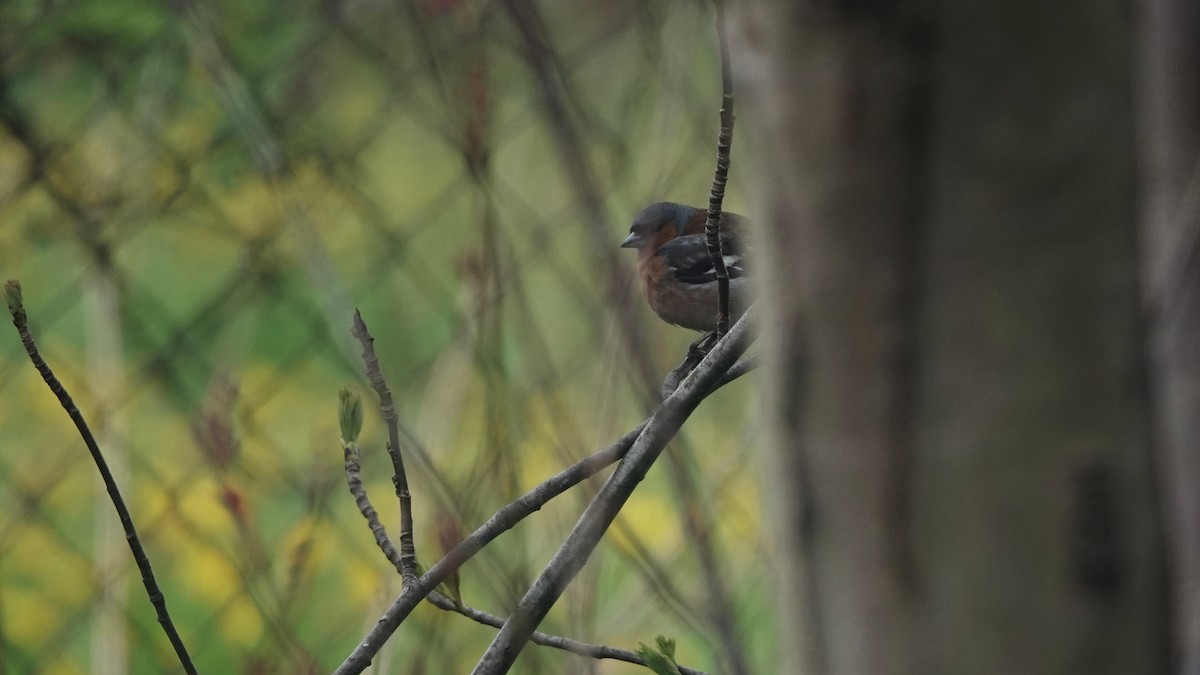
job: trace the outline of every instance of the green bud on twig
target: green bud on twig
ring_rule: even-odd
[[[4,295],[10,312],[15,316],[19,313],[23,312],[23,304],[22,291],[20,283],[17,279],[8,279],[4,285]]]
[[[658,675],[680,675],[681,672],[675,659],[676,640],[659,635],[656,639],[657,650],[641,643],[636,651],[637,655],[642,658],[646,666]]]
[[[361,397],[357,392],[347,387],[343,387],[339,393],[340,404],[339,411],[339,421],[343,443],[349,444],[356,442],[363,426],[363,411]]]

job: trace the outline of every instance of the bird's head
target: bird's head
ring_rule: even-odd
[[[668,228],[672,231],[665,234],[665,239],[670,239],[681,233],[695,210],[693,207],[671,202],[658,202],[645,208],[635,216],[628,235],[619,246],[626,248],[640,249],[658,239]]]

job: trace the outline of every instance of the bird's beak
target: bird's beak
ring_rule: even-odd
[[[630,233],[628,237],[624,239],[620,245],[623,248],[638,248],[643,243],[636,233]]]

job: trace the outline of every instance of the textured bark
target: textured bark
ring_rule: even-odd
[[[764,336],[769,366],[768,421],[777,469],[772,472],[780,564],[781,672],[851,674],[1128,674],[1165,672],[1162,549],[1149,445],[1134,234],[1135,190],[1130,23],[1119,2],[992,0],[938,4],[748,0],[729,8],[749,161],[758,186]]]

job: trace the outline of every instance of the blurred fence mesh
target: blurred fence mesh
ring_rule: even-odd
[[[710,6],[696,2],[582,1],[536,5],[536,17],[554,49],[547,62],[605,213],[585,214],[578,182],[565,167],[560,129],[550,125],[527,45],[503,4],[478,0],[360,0],[284,3],[190,0],[10,0],[0,4],[0,275],[20,278],[41,349],[93,424],[124,488],[176,621],[203,673],[326,673],[340,662],[399,590],[399,580],[377,549],[345,489],[336,418],[337,387],[350,382],[372,401],[348,327],[353,307],[363,309],[400,408],[415,502],[418,554],[428,564],[441,555],[441,540],[475,528],[491,512],[562,466],[619,436],[648,412],[643,362],[664,373],[693,336],[653,320],[634,290],[630,261],[598,246],[605,236],[614,247],[636,209],[664,198],[703,204],[712,170],[719,87]],[[152,673],[178,670],[140,586],[118,525],[84,446],[25,358],[14,332],[0,340],[0,673]],[[729,588],[742,641],[755,663],[766,663],[769,618],[751,427],[743,424],[750,388],[739,382],[706,402],[671,449],[672,468],[656,467],[588,567],[544,625],[547,631],[630,649],[662,633],[679,639],[681,663],[723,670],[704,567],[715,563]],[[567,494],[499,540],[462,570],[466,602],[502,615],[512,607],[573,523],[594,485]],[[422,606],[383,650],[377,673],[467,672],[494,631]],[[397,521],[381,420],[370,414],[363,441],[366,484],[390,527]],[[518,664],[519,673],[639,672],[628,664],[592,663],[532,645]],[[712,535],[713,559],[696,554],[695,534]],[[622,302],[603,291],[613,276],[621,280]],[[644,328],[634,336],[622,329],[625,312]],[[739,206],[736,149],[730,209]]]

